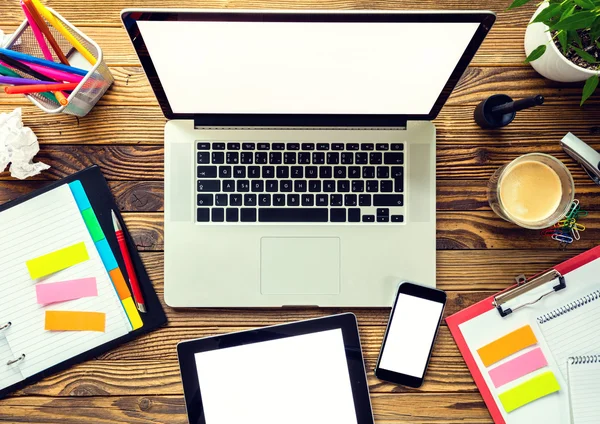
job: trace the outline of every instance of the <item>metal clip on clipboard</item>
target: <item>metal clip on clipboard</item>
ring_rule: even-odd
[[[524,307],[534,304],[546,296],[553,293],[566,288],[566,282],[564,276],[554,269],[552,269],[528,281],[524,275],[521,275],[515,278],[517,282],[517,286],[494,297],[493,304],[501,316],[504,317]],[[521,304],[513,308],[508,308],[504,309],[503,305],[512,300],[555,279],[558,278],[559,282],[552,290],[539,296],[536,300]]]

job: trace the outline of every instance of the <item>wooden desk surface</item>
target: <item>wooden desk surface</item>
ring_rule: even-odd
[[[407,0],[400,2],[384,0],[234,0],[230,1],[158,0],[49,0],[45,2],[98,42],[117,81],[87,118],[43,114],[22,97],[0,96],[0,112],[7,112],[18,106],[23,107],[24,123],[35,131],[42,145],[38,158],[53,168],[27,181],[17,181],[0,173],[0,203],[95,163],[100,165],[110,183],[161,299],[163,291],[163,116],[119,20],[119,10],[128,7],[168,7],[386,9],[490,9],[498,13],[498,21],[435,123],[438,130],[438,224],[438,287],[448,292],[449,298],[446,314],[451,314],[508,285],[516,273],[533,274],[598,243],[600,234],[600,190],[560,149],[558,141],[570,130],[600,150],[600,94],[579,108],[581,86],[557,84],[539,77],[529,66],[524,65],[523,36],[534,5],[506,13],[510,0]],[[341,312],[337,309],[265,310],[198,310],[176,311],[167,307],[169,326],[29,387],[0,402],[0,422],[118,423],[186,423],[186,419],[175,346],[181,340]],[[372,373],[388,317],[389,309],[354,309],[359,321],[376,423],[490,423],[490,416],[445,324],[441,329],[424,386],[415,391],[376,380]],[[590,210],[582,240],[564,252],[537,232],[522,230],[497,218],[486,204],[486,182],[496,168],[519,155],[535,151],[552,154],[564,161],[575,177],[578,197],[583,207]],[[473,107],[483,98],[495,93],[506,93],[516,98],[541,93],[547,98],[545,106],[519,113],[513,124],[499,132],[481,131],[472,120]],[[24,18],[16,0],[0,0],[0,27],[9,34]]]

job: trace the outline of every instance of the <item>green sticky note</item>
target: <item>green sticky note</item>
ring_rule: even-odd
[[[25,262],[31,277],[34,280],[51,274],[88,260],[89,256],[84,242],[76,244],[47,254],[30,260]]]
[[[527,404],[545,396],[560,390],[559,384],[555,376],[552,371],[548,371],[530,379],[519,385],[499,395],[498,397],[507,413],[517,409]]]
[[[89,231],[94,242],[97,242],[105,238],[105,236],[96,216],[92,208],[88,208],[81,212],[87,227]]]

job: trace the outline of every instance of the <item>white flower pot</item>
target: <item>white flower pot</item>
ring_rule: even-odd
[[[525,50],[527,57],[536,48],[541,45],[547,45],[546,52],[538,59],[530,63],[533,68],[541,75],[551,80],[562,82],[573,82],[584,81],[595,74],[599,74],[600,72],[582,68],[578,66],[563,56],[556,45],[551,39],[551,34],[546,25],[542,23],[528,24],[524,39]],[[545,8],[549,5],[545,1],[533,15],[532,20]]]

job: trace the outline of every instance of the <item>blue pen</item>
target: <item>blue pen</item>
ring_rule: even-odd
[[[88,75],[88,71],[70,66],[46,60],[22,53],[2,48],[0,48],[0,53],[17,60],[31,63],[43,66],[54,69],[72,73],[77,75],[84,76]]]

